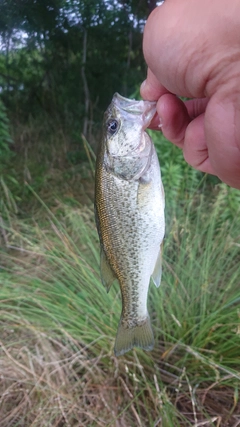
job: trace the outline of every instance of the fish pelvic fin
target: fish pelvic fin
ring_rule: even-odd
[[[154,338],[150,320],[149,314],[145,321],[140,323],[134,327],[130,328],[124,326],[122,317],[119,324],[115,343],[114,352],[116,356],[122,355],[130,350],[135,347],[138,347],[148,351],[152,350],[154,345]]]
[[[108,293],[113,283],[116,278],[116,276],[111,267],[107,259],[103,248],[101,248],[100,261],[101,280],[107,291]]]

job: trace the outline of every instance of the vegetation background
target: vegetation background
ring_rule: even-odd
[[[240,383],[240,234],[239,227],[240,193],[219,182],[216,178],[206,176],[190,168],[184,161],[180,150],[173,146],[158,133],[151,133],[159,155],[166,196],[166,214],[167,228],[164,248],[163,277],[160,291],[150,286],[149,305],[156,340],[155,350],[151,353],[135,350],[119,358],[113,356],[113,347],[121,306],[120,292],[117,286],[107,295],[101,284],[99,274],[99,245],[93,216],[94,154],[101,132],[102,115],[116,90],[126,97],[139,97],[139,86],[145,76],[146,69],[141,49],[143,28],[148,15],[158,3],[154,0],[0,0],[0,301],[0,427],[143,426],[162,427],[193,426],[237,427],[240,423],[239,387]]]

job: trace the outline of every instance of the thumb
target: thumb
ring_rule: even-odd
[[[156,77],[150,69],[151,68],[148,68],[146,81],[145,79],[140,88],[140,93],[143,99],[150,101],[157,101],[163,94],[168,93],[168,90],[163,86],[160,83]]]

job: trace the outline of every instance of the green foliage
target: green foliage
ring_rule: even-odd
[[[6,161],[11,157],[10,144],[14,143],[13,142],[12,139],[10,135],[9,125],[9,121],[7,116],[6,109],[0,98],[0,164],[1,164]]]
[[[37,116],[44,110],[56,123],[57,119],[61,125],[67,124],[69,129],[76,131],[76,124],[81,125],[87,117],[89,135],[93,135],[95,131],[93,127],[98,125],[102,118],[102,114],[115,91],[128,95],[134,91],[137,84],[144,78],[145,69],[141,47],[143,24],[149,11],[149,5],[146,0],[140,3],[133,0],[129,2],[100,0],[68,1],[37,0],[33,2],[29,0],[11,0],[0,2],[0,16],[6,17],[7,22],[0,20],[0,36],[2,40],[2,52],[0,58],[0,82],[4,99],[15,114],[25,119],[32,115]]]

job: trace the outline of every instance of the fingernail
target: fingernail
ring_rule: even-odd
[[[160,129],[161,129],[163,125],[161,117],[159,117],[159,124],[156,126]]]

